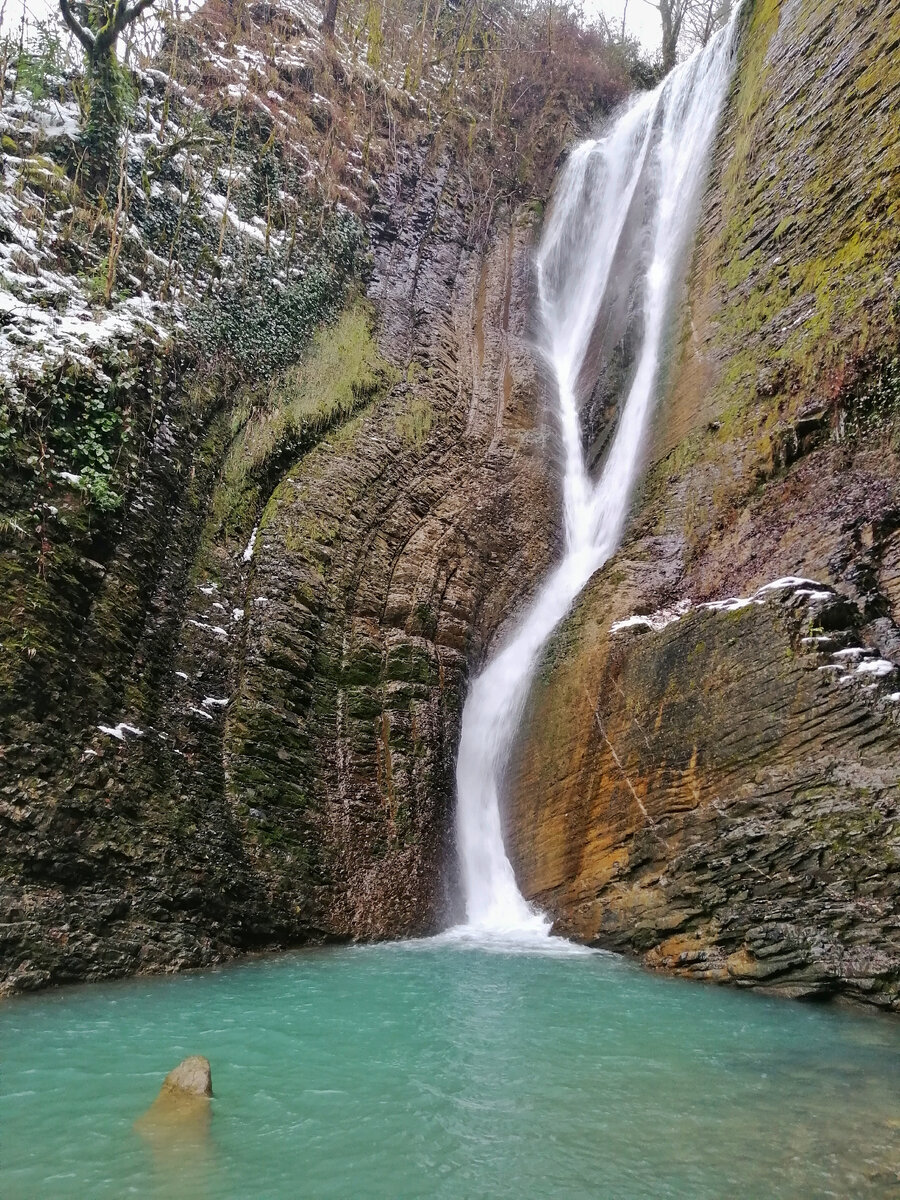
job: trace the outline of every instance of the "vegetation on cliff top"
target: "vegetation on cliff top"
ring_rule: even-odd
[[[615,45],[603,30],[586,27],[569,4],[543,9],[520,0],[422,6],[403,0],[376,6],[362,0],[342,6],[333,39],[318,31],[319,9],[303,0],[248,6],[210,0],[189,21],[165,17],[147,56],[128,44],[121,65],[132,101],[109,118],[106,176],[100,178],[83,136],[95,125],[96,71],[83,76],[78,48],[66,42],[60,24],[44,24],[0,45],[0,134],[3,148],[0,214],[0,452],[16,470],[51,453],[53,470],[94,482],[86,494],[107,505],[119,490],[109,482],[111,437],[124,415],[113,406],[86,422],[61,393],[62,381],[93,374],[97,393],[112,396],[119,365],[128,371],[140,344],[177,344],[177,357],[253,380],[283,368],[300,355],[315,325],[340,309],[347,286],[366,275],[364,217],[404,147],[426,140],[431,158],[452,152],[468,180],[473,235],[486,231],[498,206],[546,191],[562,145],[592,114],[604,111],[624,97],[639,66],[633,47]],[[101,448],[92,428],[105,423]]]

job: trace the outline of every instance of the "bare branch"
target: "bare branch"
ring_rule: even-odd
[[[643,0],[648,5],[656,9],[660,14],[662,30],[662,56],[665,70],[669,70],[676,62],[679,46],[685,39],[689,50],[698,45],[705,45],[713,34],[726,20],[731,8],[730,0]]]
[[[125,4],[122,4],[123,18],[120,29],[133,22],[149,7],[156,1],[154,0],[139,0],[130,7],[126,9]]]
[[[64,21],[71,31],[89,54],[93,51],[96,41],[95,36],[91,30],[79,22],[70,8],[69,0],[59,0],[61,12]]]

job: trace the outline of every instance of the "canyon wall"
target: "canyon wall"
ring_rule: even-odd
[[[460,704],[468,671],[520,592],[545,570],[550,556],[546,429],[526,328],[532,304],[533,207],[498,214],[490,239],[472,238],[470,194],[450,153],[435,156],[428,138],[399,150],[397,165],[383,180],[369,221],[374,264],[368,291],[315,339],[301,370],[286,379],[280,404],[311,407],[301,438],[261,455],[280,410],[220,393],[206,409],[187,391],[161,426],[114,540],[101,563],[52,559],[43,608],[29,615],[36,651],[6,658],[0,903],[3,986],[10,991],[68,980],[206,964],[248,949],[332,938],[396,936],[434,931],[450,912],[452,774]],[[11,554],[5,564],[11,597],[32,587],[26,555]]]
[[[848,6],[825,0],[754,0],[747,5],[737,74],[719,135],[646,471],[623,547],[590,584],[549,649],[523,730],[507,817],[509,845],[523,891],[552,913],[558,928],[588,942],[639,954],[646,963],[685,974],[804,995],[840,993],[895,1009],[900,1005],[900,790],[900,376],[897,279],[900,262],[900,146],[895,129],[900,80],[900,12],[874,0]],[[647,618],[612,632],[613,625],[635,615]],[[747,600],[703,608],[704,601]]]
[[[467,674],[554,556],[552,452],[530,329],[535,304],[530,250],[562,149],[634,88],[635,57],[563,13],[545,50],[544,18],[526,6],[444,10],[432,24],[401,5],[359,25],[348,9],[329,33],[309,0],[243,5],[207,0],[131,72],[136,101],[108,180],[79,172],[80,78],[41,45],[41,78],[6,90],[0,110],[0,298],[0,990],[212,963],[249,950],[318,941],[428,934],[458,914],[451,828],[455,750]]]
[[[136,391],[146,397],[146,432],[122,508],[106,518],[60,479],[35,502],[37,545],[18,525],[26,468],[0,478],[0,583],[8,602],[0,614],[0,990],[211,963],[257,947],[430,933],[455,914],[452,824],[454,750],[467,678],[558,553],[552,441],[529,337],[534,302],[530,257],[540,205],[478,200],[460,150],[413,114],[396,137],[409,98],[392,94],[364,181],[348,148],[339,185],[364,216],[373,255],[369,280],[314,337],[299,364],[252,388],[197,374],[145,334],[112,382],[114,407],[137,422]],[[900,982],[897,883],[900,866],[900,446],[897,275],[900,260],[899,15],[876,1],[746,0],[739,67],[718,140],[643,480],[622,549],[593,580],[550,646],[529,706],[512,775],[506,834],[521,885],[572,937],[637,954],[650,966],[802,996],[840,993],[896,1009]],[[539,193],[560,146],[586,124],[585,100],[556,96],[542,127]],[[369,76],[320,46],[314,69],[333,84],[334,130],[349,88],[369,97]],[[598,458],[609,435],[611,377],[600,386],[586,432]],[[302,129],[334,150],[304,67],[294,81],[312,115]],[[274,64],[283,77],[287,25],[259,9]],[[245,136],[268,146],[273,133],[258,104]],[[211,89],[221,56],[212,51],[197,86]],[[91,392],[76,373],[72,391],[90,412]],[[217,222],[206,239],[223,249]]]

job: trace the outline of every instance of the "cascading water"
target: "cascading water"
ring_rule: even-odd
[[[550,922],[521,896],[504,845],[500,812],[500,794],[515,735],[541,650],[593,573],[612,555],[622,535],[657,386],[675,288],[693,227],[699,191],[733,66],[739,4],[728,25],[709,45],[674,71],[654,92],[640,96],[621,115],[604,138],[582,142],[571,155],[559,185],[537,261],[546,357],[555,377],[563,458],[565,556],[543,584],[513,635],[474,681],[464,708],[457,766],[457,842],[465,897],[468,935],[525,938],[547,938]],[[632,377],[613,441],[598,481],[593,482],[587,468],[579,412],[591,344],[614,295],[620,295],[624,281],[637,286],[640,306],[640,336]],[[623,261],[633,263],[634,279],[623,281]]]

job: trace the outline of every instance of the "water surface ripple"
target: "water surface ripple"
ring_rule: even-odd
[[[612,955],[507,952],[445,941],[303,952],[194,975],[81,987],[8,1001],[0,1010],[3,1062],[0,1113],[0,1194],[7,1200],[140,1197],[215,1200],[463,1198],[601,1200],[853,1197],[896,1196],[900,1123],[900,1025],[889,1019],[796,1004],[649,976]],[[209,1137],[161,1151],[144,1145],[131,1123],[150,1104],[166,1071],[188,1053],[204,1053],[212,1062],[215,1096]]]

